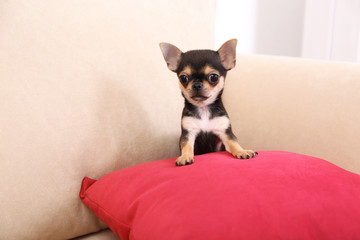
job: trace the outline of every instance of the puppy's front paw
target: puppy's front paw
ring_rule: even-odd
[[[183,155],[179,157],[176,160],[176,166],[182,166],[192,164],[194,162],[193,157],[194,156],[183,156]]]
[[[239,151],[232,152],[232,155],[237,158],[242,159],[249,159],[255,157],[258,153],[252,150],[237,150]]]

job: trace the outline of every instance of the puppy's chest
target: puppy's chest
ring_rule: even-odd
[[[226,116],[221,116],[213,117],[212,119],[210,111],[206,108],[200,108],[198,109],[199,117],[187,116],[182,118],[182,126],[187,130],[194,133],[203,132],[210,132],[217,133],[225,131],[229,126],[229,118]]]

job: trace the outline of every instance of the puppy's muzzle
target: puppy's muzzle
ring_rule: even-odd
[[[199,81],[195,81],[191,87],[191,90],[192,94],[191,98],[196,101],[204,101],[209,98],[206,96],[206,92],[203,83]]]
[[[195,82],[192,86],[192,90],[198,92],[202,90],[203,88],[203,84],[200,82]]]

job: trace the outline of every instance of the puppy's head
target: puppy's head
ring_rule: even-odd
[[[208,50],[192,50],[184,53],[174,45],[167,43],[160,43],[160,47],[168,67],[172,71],[177,73],[180,88],[184,97],[192,104],[199,107],[208,105],[212,103],[220,96],[222,92],[227,71],[231,69],[235,66],[236,58],[236,39],[232,39],[223,44],[218,51]]]

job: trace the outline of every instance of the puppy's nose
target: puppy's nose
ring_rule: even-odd
[[[195,82],[192,87],[193,90],[198,91],[202,90],[203,86],[204,85],[200,82]]]

